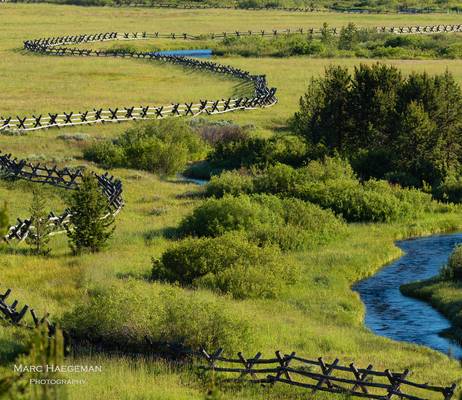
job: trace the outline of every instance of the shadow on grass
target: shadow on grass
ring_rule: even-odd
[[[162,238],[164,238],[172,240],[178,240],[180,237],[180,233],[177,227],[167,227],[166,228],[149,230],[143,234],[143,237],[146,245],[149,245],[157,239]]]

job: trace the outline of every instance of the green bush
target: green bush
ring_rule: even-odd
[[[65,314],[62,320],[62,327],[77,340],[85,340],[93,343],[117,347],[123,350],[143,351],[147,343],[146,338],[153,342],[179,344],[196,350],[200,348],[213,349],[221,347],[226,349],[247,348],[252,345],[253,339],[249,321],[240,316],[223,301],[207,293],[200,291],[191,292],[175,287],[169,287],[132,281],[124,281],[90,290],[89,297],[84,299],[71,311]]]
[[[187,162],[199,159],[205,155],[206,145],[199,137],[185,122],[178,119],[168,119],[146,123],[141,123],[130,129],[114,140],[95,144],[84,150],[84,158],[101,164],[107,168],[112,167],[124,167],[140,169],[167,175],[175,174],[185,168]]]
[[[260,247],[255,244],[248,242],[244,235],[233,233],[214,238],[187,238],[166,251],[159,260],[153,260],[152,279],[170,282],[178,282],[184,285],[196,287],[205,287],[226,294],[230,294],[237,298],[276,297],[281,291],[284,283],[293,281],[295,271],[281,258],[279,249],[275,247]]]
[[[283,223],[275,225],[258,225],[254,230],[248,233],[250,238],[264,245],[274,244],[279,246],[282,251],[311,249],[337,239],[346,233],[346,227],[343,221],[335,216],[333,212],[329,210],[324,210],[317,205],[294,198],[289,198],[281,199],[277,197],[268,195],[258,195],[253,197],[253,201],[267,208],[283,219]]]
[[[454,173],[449,173],[445,180],[439,184],[435,192],[436,197],[442,200],[454,203],[462,203],[462,176]]]
[[[192,214],[188,216],[181,222],[179,230],[184,235],[192,235],[200,237],[204,236],[215,237],[229,231],[236,230],[248,231],[254,229],[256,226],[264,224],[275,225],[282,223],[282,219],[277,215],[267,208],[263,207],[252,201],[250,197],[242,195],[238,197],[226,196],[220,199],[211,199],[207,200],[200,206],[195,209]]]
[[[242,195],[235,197],[227,195],[220,199],[210,199],[194,210],[192,214],[186,217],[182,222],[179,229],[182,235],[187,235],[215,237],[230,231],[242,231],[249,240],[262,246],[275,245],[280,247],[283,251],[308,249],[318,245],[327,243],[345,232],[344,223],[340,220],[329,210],[324,210],[317,206],[298,199],[287,198],[283,199],[270,195],[260,195],[252,196]]]
[[[446,265],[442,269],[441,273],[441,277],[446,280],[462,281],[462,245],[457,245],[451,254]]]
[[[300,176],[297,170],[287,165],[281,164],[277,164],[266,169],[263,173],[256,176],[254,180],[254,184],[255,192],[260,193],[276,194],[289,196],[296,192],[297,185],[300,181]]]
[[[215,146],[212,152],[208,155],[207,159],[215,169],[238,169],[242,167],[253,167],[264,168],[277,163],[285,163],[297,166],[301,165],[308,156],[309,149],[304,140],[297,136],[291,135],[282,135],[267,139],[259,137],[240,136],[224,141],[218,142]]]
[[[253,178],[249,175],[238,171],[226,171],[212,177],[206,186],[206,196],[220,198],[227,194],[231,195],[246,194],[251,194],[254,190]]]

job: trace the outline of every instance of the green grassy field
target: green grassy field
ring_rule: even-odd
[[[0,115],[146,103],[167,103],[210,96],[222,97],[238,90],[237,83],[211,75],[186,72],[179,68],[129,60],[105,60],[74,58],[59,59],[23,54],[20,49],[23,40],[29,38],[110,30],[127,31],[188,31],[199,33],[223,30],[320,26],[324,20],[337,27],[353,20],[359,25],[377,25],[447,23],[458,22],[455,15],[384,16],[380,15],[300,14],[277,12],[219,11],[83,8],[68,6],[1,4],[0,15],[6,20],[0,27],[0,84],[5,96],[0,105]],[[414,236],[460,229],[462,225],[461,213],[429,215],[410,224],[351,224],[346,239],[309,252],[291,253],[288,258],[302,266],[304,278],[284,292],[278,300],[236,300],[209,294],[235,312],[253,319],[253,341],[248,347],[269,356],[273,350],[295,351],[310,357],[324,356],[328,360],[338,357],[345,363],[353,361],[361,367],[372,363],[378,369],[413,370],[413,380],[437,384],[462,383],[462,369],[459,363],[439,353],[420,346],[396,342],[374,335],[363,326],[364,307],[350,286],[401,254],[393,240]],[[160,178],[149,173],[124,169],[116,169],[110,172],[123,180],[126,206],[117,219],[117,228],[108,251],[77,257],[71,255],[64,236],[52,238],[53,255],[46,259],[25,254],[23,246],[0,248],[0,290],[11,287],[16,298],[33,306],[39,314],[49,311],[57,320],[93,287],[109,285],[130,275],[137,287],[149,289],[149,284],[142,278],[150,272],[152,257],[158,257],[172,242],[162,234],[174,226],[202,200],[184,195],[201,189],[196,185],[172,178]],[[70,399],[205,399],[208,387],[203,385],[188,368],[172,365],[163,361],[104,354],[78,354],[73,363],[103,364],[103,374],[85,377],[88,384],[68,387]],[[285,126],[286,119],[291,116],[310,78],[320,73],[327,64],[336,63],[352,67],[362,60],[352,59],[313,59],[301,57],[286,59],[230,58],[219,60],[255,73],[267,74],[270,85],[278,87],[279,103],[273,109],[227,114],[226,118],[244,124],[255,124],[264,134]],[[88,165],[82,158],[82,150],[98,138],[119,135],[129,124],[43,131],[21,136],[0,136],[0,150],[31,159],[73,166]],[[0,200],[8,200],[10,216],[26,217],[31,196],[30,184],[0,181]],[[449,69],[462,83],[462,61],[406,61],[389,61],[405,72],[428,70],[431,74]],[[232,388],[223,393],[223,399],[260,399],[301,398],[301,391],[286,392],[276,386],[274,390],[255,388]],[[0,329],[0,375],[11,372],[12,355],[21,341],[17,330],[3,325]],[[63,207],[63,192],[56,189],[47,189],[48,207],[59,212]],[[87,133],[82,141],[64,138],[63,134]]]

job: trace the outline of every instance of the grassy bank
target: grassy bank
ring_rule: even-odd
[[[462,344],[462,286],[460,283],[443,280],[436,277],[432,279],[413,283],[401,286],[400,290],[405,295],[425,301],[429,303],[449,319],[453,325],[445,334]]]

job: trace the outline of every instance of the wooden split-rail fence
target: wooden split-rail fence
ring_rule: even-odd
[[[298,356],[295,352],[284,354],[279,351],[274,352],[276,357],[265,359],[260,352],[248,359],[241,353],[237,353],[237,358],[227,358],[222,356],[223,350],[219,349],[212,354],[202,349],[202,356],[208,363],[200,368],[213,372],[225,382],[245,382],[263,385],[269,385],[280,383],[308,390],[313,394],[319,391],[334,393],[355,397],[369,398],[379,400],[389,400],[396,398],[411,400],[421,400],[437,396],[442,400],[452,400],[456,387],[455,383],[447,387],[415,382],[409,379],[410,371],[394,372],[387,369],[383,370],[378,370],[369,365],[365,368],[361,368],[352,363],[345,365],[341,364],[339,358],[329,362],[320,357],[314,360]]]
[[[94,107],[85,111],[52,112],[29,116],[0,116],[0,131],[31,131],[49,128],[150,119],[161,119],[165,117],[197,116],[203,114],[209,115],[242,110],[249,110],[272,106],[277,103],[276,88],[268,86],[265,75],[253,75],[247,71],[227,65],[180,56],[165,55],[153,52],[141,52],[125,50],[103,50],[69,47],[85,43],[126,40],[167,39],[198,40],[206,38],[213,39],[221,39],[229,37],[242,37],[255,35],[264,36],[271,36],[297,34],[305,34],[312,35],[321,33],[322,29],[308,28],[279,30],[254,30],[212,33],[204,35],[196,35],[188,33],[172,33],[168,34],[141,32],[111,32],[74,35],[26,40],[24,44],[24,49],[31,52],[55,56],[110,57],[131,58],[164,62],[192,69],[225,75],[244,81],[253,88],[251,95],[247,97],[212,99],[214,100],[201,99],[194,102],[179,102],[168,105],[136,105],[108,108]],[[406,34],[422,34],[462,32],[462,24],[457,25],[441,25],[386,27],[374,28],[381,33]],[[340,34],[339,28],[329,28],[332,34]]]
[[[10,302],[9,298],[11,294],[11,289],[7,289],[2,295],[0,292],[0,316],[10,323],[17,326],[24,326],[30,328],[39,327],[45,323],[51,333],[53,333],[54,325],[48,320],[49,314],[47,313],[41,317],[37,316],[36,312],[26,304],[19,308],[19,302],[16,300]],[[25,319],[28,314],[32,322],[32,325]]]
[[[29,117],[0,117],[0,130],[17,131],[29,131],[47,128],[93,124],[145,119],[160,119],[166,117],[195,116],[203,114],[217,114],[240,110],[246,110],[271,106],[278,102],[275,95],[276,89],[268,86],[264,75],[253,75],[241,69],[212,62],[177,56],[173,56],[150,52],[138,52],[119,50],[96,50],[81,48],[67,47],[67,46],[101,41],[146,39],[150,37],[147,33],[127,33],[107,32],[103,33],[28,40],[24,42],[24,48],[31,52],[56,56],[109,57],[126,57],[164,62],[192,69],[210,72],[229,76],[243,81],[253,88],[252,95],[248,97],[226,98],[185,103],[174,103],[170,105],[158,106],[143,105],[145,106],[115,107],[107,109],[95,108],[86,111],[55,113],[51,113]],[[158,33],[155,37],[163,37]],[[189,39],[186,34],[184,38]]]
[[[51,167],[38,163],[34,164],[26,161],[13,158],[11,154],[0,154],[0,173],[4,176],[15,179],[25,180],[31,182],[49,185],[67,190],[77,190],[83,176],[83,171],[79,169],[75,170],[67,168],[60,169],[56,166]],[[100,188],[108,200],[109,211],[105,218],[118,214],[124,205],[122,194],[123,190],[121,181],[111,176],[107,173],[100,175],[93,173],[97,180]],[[17,241],[24,241],[33,230],[32,220],[18,218],[16,224],[10,227],[4,238],[6,242]],[[55,215],[52,211],[47,218],[48,225],[51,229],[51,235],[65,232],[71,216],[71,212],[67,209],[61,215]]]

